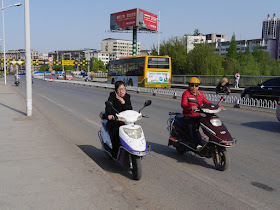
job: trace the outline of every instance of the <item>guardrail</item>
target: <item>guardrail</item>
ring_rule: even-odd
[[[197,77],[199,78],[202,85],[212,85],[216,86],[221,80],[223,76],[224,75],[172,75],[172,83],[182,84],[186,84],[191,77]],[[239,86],[242,87],[254,86],[266,80],[277,76],[253,76],[241,75],[241,80],[240,78]],[[234,76],[235,75],[225,75],[231,83],[235,84]]]
[[[273,100],[268,100],[243,98],[235,96],[225,95],[225,101],[223,102],[230,104],[234,104],[235,107],[239,107],[240,105],[260,108],[271,109],[276,109],[277,105],[277,101]],[[126,89],[130,91],[133,91],[139,93],[149,93],[153,95],[161,95],[170,96],[174,98],[175,99],[178,97],[182,97],[182,95],[185,90],[178,89],[148,88],[139,87],[127,86]],[[113,89],[115,88],[115,86],[111,84],[94,82],[72,81],[64,80],[55,80],[45,79],[46,81],[62,83],[76,84],[80,85],[98,87]],[[204,93],[205,97],[210,101],[215,102],[219,101],[221,96],[214,93]]]

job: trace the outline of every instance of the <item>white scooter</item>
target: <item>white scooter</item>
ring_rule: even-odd
[[[100,140],[102,145],[102,149],[109,154],[111,158],[118,162],[122,167],[127,167],[131,169],[134,180],[140,180],[142,174],[142,170],[141,161],[142,157],[148,154],[149,149],[146,143],[145,137],[142,129],[140,125],[136,125],[135,122],[147,116],[143,116],[140,111],[147,106],[151,105],[151,100],[147,100],[144,105],[144,107],[139,110],[139,112],[131,110],[127,110],[122,112],[118,112],[113,106],[113,104],[109,101],[105,102],[106,106],[109,106],[117,112],[116,116],[117,120],[125,123],[119,127],[119,135],[121,147],[120,145],[118,153],[116,160],[112,156],[112,145],[109,133],[108,132],[106,124],[107,124],[107,119],[105,119],[104,112],[101,112],[100,115],[102,126],[98,134]]]

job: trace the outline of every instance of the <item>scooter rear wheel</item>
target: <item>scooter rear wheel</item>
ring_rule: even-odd
[[[133,179],[136,180],[140,180],[142,176],[142,170],[141,157],[137,156],[132,156],[132,171]]]
[[[226,170],[228,166],[229,158],[227,152],[225,148],[216,147],[213,151],[213,161],[216,169],[222,171]]]

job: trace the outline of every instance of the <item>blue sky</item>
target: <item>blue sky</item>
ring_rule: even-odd
[[[202,0],[198,1],[180,0],[173,0],[169,1],[157,0],[150,1],[146,0],[137,1],[119,0],[108,0],[104,1],[96,0],[30,0],[31,38],[31,48],[45,53],[57,50],[61,50],[90,48],[101,49],[101,41],[106,38],[118,38],[132,40],[132,33],[113,33],[109,32],[110,22],[110,14],[113,13],[136,8],[140,8],[152,13],[157,14],[160,9],[161,22],[160,27],[161,32],[160,39],[162,41],[176,36],[181,37],[185,34],[192,34],[197,27],[201,33],[221,33],[228,34],[229,40],[234,32],[237,39],[252,39],[261,38],[262,22],[267,16],[267,14],[273,15],[274,12],[280,18],[280,0],[214,0],[210,1]],[[24,29],[24,6],[5,9],[5,20],[6,50],[14,49],[25,48]],[[148,34],[142,33],[138,35],[138,39],[141,43],[141,49],[151,49],[153,44],[157,45],[158,36],[155,34]],[[4,6],[10,5],[16,3],[24,3],[24,0],[4,0]],[[0,36],[2,39],[2,14],[1,17],[1,29]],[[1,49],[3,49],[1,41]]]

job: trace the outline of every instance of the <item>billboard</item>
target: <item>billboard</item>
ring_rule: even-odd
[[[132,30],[134,26],[138,28],[138,30],[153,31],[157,31],[157,15],[151,13],[141,9],[136,8],[138,9],[133,9],[116,13],[111,14],[110,17],[110,30]]]

